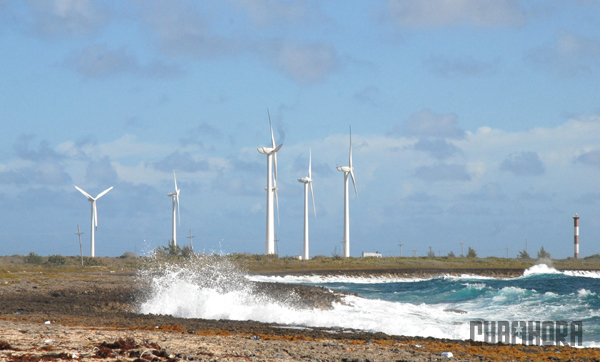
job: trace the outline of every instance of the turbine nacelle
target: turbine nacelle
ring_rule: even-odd
[[[180,190],[177,185],[175,170],[174,173],[174,180],[175,192],[171,193],[168,193],[167,196],[171,197],[175,200],[173,200],[177,205],[177,214],[179,221],[179,225],[180,223],[180,211],[179,200]],[[176,211],[174,210],[173,210],[174,212]]]
[[[303,178],[297,179],[299,182],[304,183],[312,183],[313,180],[311,179],[312,178],[307,177]]]
[[[345,172],[346,173],[351,172],[353,171],[353,167],[345,166],[340,166],[336,167],[336,169],[341,172]]]
[[[279,151],[281,148],[283,144],[278,145],[280,146],[274,147],[261,147],[257,148],[257,149],[259,153],[268,155],[273,154]]]

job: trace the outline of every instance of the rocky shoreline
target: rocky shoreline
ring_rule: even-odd
[[[357,330],[271,324],[246,321],[187,319],[164,315],[138,314],[136,303],[140,290],[136,289],[136,278],[130,273],[100,273],[65,273],[54,275],[28,273],[6,277],[0,280],[0,359],[11,361],[62,360],[78,359],[144,361],[186,360],[209,361],[288,361],[293,360],[320,361],[428,361],[442,359],[442,352],[452,352],[456,361],[500,360],[600,360],[600,352],[595,349],[576,349],[568,347],[549,347],[489,345],[477,342],[394,336]],[[343,302],[343,294],[333,293],[327,289],[277,283],[255,283],[255,290],[277,300],[284,299],[298,308],[331,308],[332,304]]]

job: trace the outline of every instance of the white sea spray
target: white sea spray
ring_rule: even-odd
[[[138,307],[141,313],[167,314],[185,318],[249,320],[293,326],[314,327],[324,327],[378,331],[394,335],[463,339],[469,339],[469,322],[475,320],[576,320],[589,320],[598,317],[597,309],[588,307],[588,303],[596,303],[597,296],[588,288],[580,288],[569,294],[556,292],[535,287],[539,281],[570,277],[545,265],[537,265],[527,270],[524,276],[516,278],[502,278],[480,277],[470,275],[427,278],[395,278],[369,277],[315,276],[270,277],[249,275],[221,256],[200,256],[181,263],[157,263],[139,275],[139,279],[145,281],[147,293]],[[314,284],[339,287],[350,291],[362,289],[376,291],[372,299],[346,295],[342,304],[334,303],[332,310],[306,309],[295,308],[292,303],[274,299],[259,292],[255,286],[257,282],[279,282],[303,284]],[[434,302],[403,302],[404,295],[412,288],[430,288],[432,293],[445,296]],[[590,332],[594,337],[598,328],[592,325]],[[584,346],[594,346],[593,342],[585,342]],[[461,296],[454,301],[450,301],[456,294]],[[387,300],[377,298],[400,298]]]

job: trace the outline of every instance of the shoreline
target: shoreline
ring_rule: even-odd
[[[311,269],[287,271],[279,271],[257,272],[250,273],[251,275],[274,276],[309,276],[313,275],[320,276],[338,276],[361,277],[367,276],[380,277],[407,278],[420,278],[450,275],[455,276],[459,276],[467,274],[490,277],[521,277],[526,269],[522,268],[369,268],[367,269]]]
[[[15,360],[26,355],[39,357],[66,358],[66,354],[88,355],[98,361],[101,343],[113,343],[120,338],[130,338],[147,346],[136,349],[141,354],[143,349],[151,350],[157,360],[176,360],[178,355],[196,360],[258,361],[269,360],[294,360],[377,361],[381,360],[428,361],[441,358],[441,352],[453,352],[456,361],[505,360],[507,356],[514,360],[526,361],[539,360],[600,359],[600,349],[545,346],[497,345],[469,341],[389,335],[383,333],[343,328],[325,328],[230,320],[185,319],[166,315],[137,314],[135,304],[138,291],[134,290],[134,277],[129,272],[101,273],[88,274],[75,273],[51,274],[23,273],[17,278],[0,278],[0,328],[3,332],[0,340],[17,349],[0,349],[0,359]],[[331,293],[325,288],[269,282],[256,284],[259,290],[272,296],[285,296],[292,290],[298,293],[300,300],[298,308],[325,308],[340,299],[340,294]],[[114,360],[118,357],[124,360],[135,361],[128,351],[123,354],[114,349],[103,360]],[[362,269],[340,275],[373,275],[373,270]],[[420,276],[441,269],[419,269]],[[275,272],[270,275],[297,275],[301,272],[289,273]],[[381,277],[391,270],[378,270]],[[505,275],[495,269],[486,271]],[[161,348],[167,349],[160,358]],[[462,274],[462,269],[453,271]],[[150,347],[152,343],[160,348]]]

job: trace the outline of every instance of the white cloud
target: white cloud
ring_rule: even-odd
[[[519,7],[519,2],[512,0],[423,0],[418,1],[404,0],[389,0],[387,4],[387,12],[393,21],[400,27],[436,27],[457,26],[492,27],[518,26],[524,24],[526,20],[526,13]]]
[[[396,125],[389,133],[393,135],[401,135],[421,137],[446,138],[459,139],[464,137],[465,131],[461,129],[457,126],[457,114],[436,114],[428,109],[425,109],[412,115],[401,125]]]
[[[509,154],[500,165],[500,170],[512,172],[514,175],[521,176],[538,176],[543,174],[545,170],[544,164],[543,163],[536,152],[528,151],[529,152],[513,153]]]
[[[225,57],[235,57],[249,54],[257,57],[275,69],[284,73],[295,81],[306,84],[314,84],[320,82],[337,69],[340,59],[334,46],[329,42],[283,39],[278,37],[262,38],[258,35],[251,36],[249,31],[233,34],[218,34],[205,15],[193,7],[170,2],[160,2],[144,8],[144,19],[149,28],[153,30],[159,47],[166,55],[176,57],[186,57],[199,60],[211,59]],[[254,5],[244,4],[254,9]],[[256,10],[258,15],[263,10]]]
[[[108,77],[123,74],[128,74],[159,78],[169,77],[180,74],[181,70],[177,66],[168,65],[159,61],[155,61],[149,64],[141,64],[135,56],[131,54],[123,47],[116,49],[111,49],[105,44],[99,44],[86,47],[80,52],[69,57],[64,62],[65,66],[73,68],[79,74],[87,78],[95,78]]]
[[[598,71],[600,62],[600,42],[596,40],[580,36],[570,32],[562,31],[557,34],[555,42],[548,46],[532,50],[528,53],[527,58],[536,65],[541,65],[562,76],[570,77],[590,75]]]
[[[444,77],[469,77],[486,76],[491,75],[497,72],[498,66],[497,62],[488,62],[472,59],[452,58],[440,55],[433,55],[424,61],[424,66],[434,74]]]
[[[298,23],[308,18],[316,9],[312,8],[306,1],[302,0],[283,1],[271,0],[231,0],[238,8],[243,9],[247,12],[248,16],[254,25],[259,26],[266,26],[275,23],[281,24]]]
[[[106,25],[109,19],[109,11],[104,6],[98,6],[99,3],[88,0],[27,0],[31,11],[30,26],[30,31],[35,35],[48,38],[57,38],[75,36],[81,36],[93,34]]]
[[[273,41],[261,55],[268,60],[278,69],[282,71],[293,79],[302,83],[311,84],[319,82],[323,80],[330,74],[338,68],[339,60],[335,47],[333,45],[325,43],[300,43]]]

